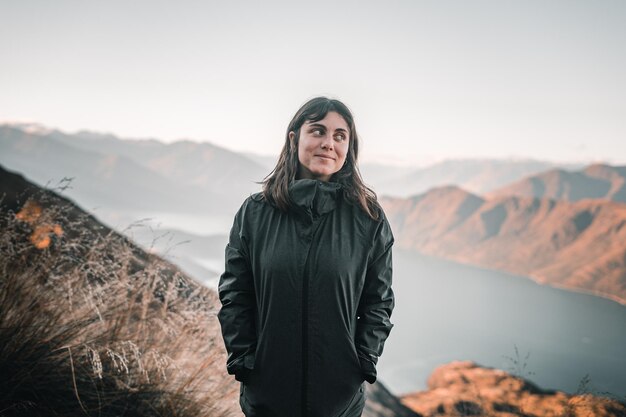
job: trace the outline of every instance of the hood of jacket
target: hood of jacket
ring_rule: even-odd
[[[299,179],[292,181],[289,185],[289,197],[294,207],[301,212],[313,218],[320,217],[335,209],[338,199],[342,198],[343,188],[341,184],[333,182],[327,182],[311,179]]]

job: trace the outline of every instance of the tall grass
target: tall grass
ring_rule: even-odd
[[[17,205],[0,200],[0,384],[0,416],[220,416],[228,414],[238,389],[224,371],[224,354],[215,317],[217,302],[215,293],[190,280],[168,263],[141,250],[119,234],[109,231],[65,200],[49,192],[37,192],[27,198],[24,204]]]

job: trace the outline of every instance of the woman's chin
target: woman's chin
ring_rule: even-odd
[[[313,170],[306,170],[302,172],[298,175],[298,179],[315,179],[323,181],[328,181],[331,177],[336,171],[329,169],[315,169]]]

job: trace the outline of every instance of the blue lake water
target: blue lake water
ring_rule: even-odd
[[[582,379],[588,374],[591,381],[586,392],[607,392],[626,397],[626,307],[612,301],[593,296],[540,285],[526,278],[459,264],[394,249],[394,289],[396,296],[396,306],[392,318],[394,325],[379,364],[379,378],[396,394],[426,389],[427,378],[436,366],[456,360],[473,360],[481,365],[512,371],[544,388],[576,392]],[[516,346],[519,354],[519,365],[514,364]]]

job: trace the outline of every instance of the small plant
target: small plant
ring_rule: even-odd
[[[509,364],[507,371],[511,374],[520,378],[525,378],[530,377],[535,375],[535,373],[526,369],[528,365],[530,356],[530,351],[528,351],[522,359],[519,350],[516,344],[514,344],[514,356],[503,356],[504,359],[508,360]]]

